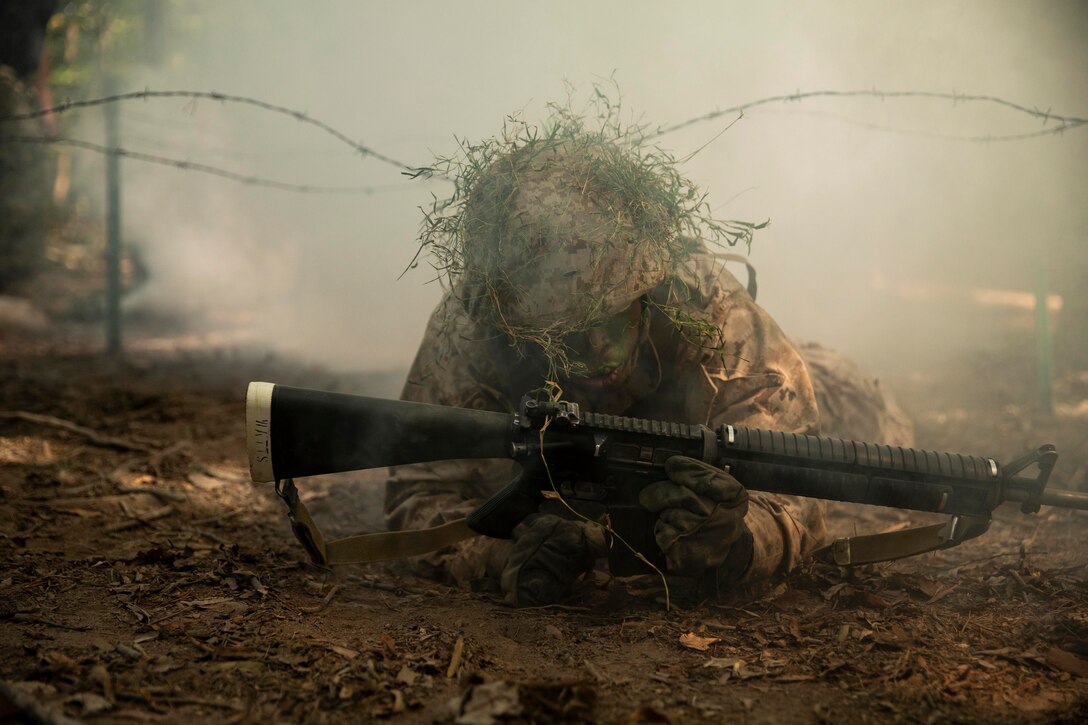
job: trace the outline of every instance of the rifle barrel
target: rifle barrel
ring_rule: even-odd
[[[1088,493],[1066,490],[1049,488],[1044,490],[1039,501],[1041,505],[1084,510],[1088,510]],[[1006,501],[1022,503],[1028,499],[1029,495],[1026,490],[1013,488],[1006,491]]]
[[[1057,489],[1047,489],[1043,492],[1040,503],[1045,505],[1084,510],[1088,510],[1088,494],[1081,492]]]

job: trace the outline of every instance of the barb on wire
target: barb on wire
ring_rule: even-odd
[[[159,98],[175,98],[204,99],[252,106],[291,117],[301,122],[312,125],[348,145],[363,156],[368,156],[397,167],[403,171],[410,171],[414,168],[351,139],[345,134],[325,123],[310,116],[304,112],[252,98],[210,91],[188,91],[184,90],[160,91],[146,89],[141,91],[129,92],[98,98],[79,101],[67,101],[54,107],[0,118],[0,122],[32,119],[50,114],[59,114],[72,110],[128,100],[143,100]]]
[[[756,107],[771,104],[795,102],[816,97],[876,97],[881,99],[894,98],[924,98],[950,100],[955,104],[967,102],[988,103],[1003,106],[1042,120],[1044,124],[1056,120],[1059,125],[1039,131],[1006,136],[982,136],[956,137],[960,140],[982,142],[1016,140],[1051,134],[1060,134],[1067,130],[1088,124],[1088,118],[1056,115],[1050,109],[1043,111],[990,95],[980,94],[969,94],[927,91],[882,91],[870,89],[866,90],[840,91],[830,90],[812,91],[773,96],[727,108],[713,111],[672,125],[660,127],[657,131],[647,134],[646,139],[657,138],[689,126],[737,113]]]
[[[973,142],[978,143],[1019,141],[1054,134],[1059,135],[1082,124],[1072,123],[1035,131],[1002,135],[983,135],[951,134],[917,129],[903,128],[863,121],[838,114],[811,109],[794,111],[797,113],[815,117],[829,118],[847,124],[874,131],[897,135],[962,142]],[[774,110],[764,112],[774,113]]]
[[[52,138],[41,136],[0,136],[0,142],[10,142],[52,144],[60,144],[115,156],[213,175],[245,184],[301,193],[342,194],[356,194],[369,195],[381,192],[416,187],[411,183],[393,185],[361,187],[339,186],[303,185],[251,176],[196,162],[165,157],[130,150],[118,147],[109,147],[81,140],[60,137]]]

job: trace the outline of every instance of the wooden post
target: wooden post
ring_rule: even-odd
[[[106,249],[105,253],[107,285],[106,294],[106,332],[107,352],[112,357],[120,357],[122,350],[121,312],[120,308],[121,286],[121,236],[120,171],[119,156],[114,153],[106,153]],[[105,103],[105,139],[107,148],[113,150],[120,147],[119,103]],[[110,77],[106,84],[107,95],[114,95],[117,91],[116,79]]]

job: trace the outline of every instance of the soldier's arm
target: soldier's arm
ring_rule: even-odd
[[[710,288],[706,308],[707,317],[719,326],[727,343],[726,355],[703,354],[698,364],[705,380],[697,382],[707,410],[707,422],[712,428],[724,423],[810,434],[819,433],[819,419],[814,391],[803,361],[795,348],[770,315],[753,301],[732,275],[724,271]],[[745,522],[752,534],[753,555],[746,572],[719,571],[719,580],[752,582],[796,568],[803,559],[825,543],[826,531],[823,502],[813,499],[752,493]]]

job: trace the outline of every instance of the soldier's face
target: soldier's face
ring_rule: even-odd
[[[585,375],[570,378],[565,382],[565,386],[593,390],[598,390],[622,384],[631,373],[640,336],[643,307],[641,300],[635,300],[627,309],[597,326],[582,332],[569,335],[564,341],[570,350],[571,358],[584,364],[587,370]]]

